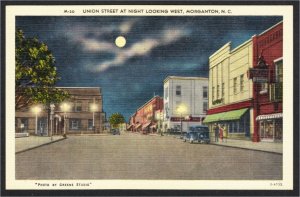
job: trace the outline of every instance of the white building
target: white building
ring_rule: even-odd
[[[190,77],[168,76],[164,81],[164,131],[167,131],[169,129],[174,129],[181,132],[181,124],[182,126],[182,131],[186,131],[189,126],[200,125],[206,116],[206,112],[208,108],[208,78],[200,77]]]

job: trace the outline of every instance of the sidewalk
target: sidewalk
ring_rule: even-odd
[[[227,138],[227,142],[223,141],[225,142],[220,141],[218,142],[211,141],[211,144],[223,146],[233,147],[238,148],[254,150],[269,152],[281,154],[283,153],[283,148],[282,143],[266,142],[254,142],[246,140],[228,139]]]
[[[15,152],[18,153],[33,149],[38,147],[52,143],[66,139],[61,136],[53,136],[53,140],[51,142],[51,137],[34,136],[31,136],[27,137],[15,138]]]

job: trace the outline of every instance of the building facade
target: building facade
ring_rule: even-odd
[[[209,57],[209,106],[208,115],[204,122],[210,127],[211,135],[214,136],[213,128],[217,124],[227,128],[229,138],[234,138],[258,141],[262,138],[275,138],[275,127],[281,125],[280,116],[282,119],[282,101],[275,95],[279,95],[280,90],[276,87],[282,87],[282,33],[279,33],[283,23],[279,23],[257,36],[256,35],[233,50],[230,49],[230,43],[226,44]],[[272,41],[267,42],[266,41],[267,37],[272,37]],[[277,136],[280,136],[280,130],[282,134],[282,129],[278,129]],[[281,98],[282,96],[282,88],[281,89]]]
[[[250,76],[254,82],[254,87],[253,91],[254,99],[254,141],[266,141],[281,142],[283,133],[282,119],[283,115],[282,103],[283,93],[283,22],[280,22],[258,35],[253,36],[253,59],[254,71],[258,71],[260,76]],[[265,70],[265,76],[261,76],[262,71]]]
[[[208,107],[208,78],[200,77],[188,77],[168,76],[164,81],[164,109],[163,120],[164,124],[163,128],[164,132],[169,131],[187,131],[189,126],[201,125],[206,115]]]
[[[252,61],[253,49],[252,41],[251,39],[232,50],[230,41],[209,57],[209,106],[208,115],[204,122],[209,125],[212,136],[214,135],[213,128],[216,122],[217,123],[228,129],[228,138],[250,139],[253,134],[253,117],[252,99],[253,99],[252,81],[247,78],[248,69],[253,67]]]
[[[130,118],[130,124],[127,130],[129,130],[137,132],[141,132],[145,134],[152,132],[157,132],[158,122],[156,118],[156,113],[159,109],[161,111],[163,108],[163,100],[160,96],[155,96],[152,98],[147,102],[139,108],[137,110]]]
[[[67,91],[70,95],[70,99],[63,103],[54,104],[53,109],[53,113],[49,116],[43,106],[32,106],[31,110],[25,111],[16,111],[15,125],[16,129],[16,133],[28,133],[31,135],[41,135],[45,136],[54,135],[59,135],[71,133],[77,134],[92,133],[102,133],[104,125],[104,121],[103,117],[105,117],[103,112],[102,95],[100,87],[57,87],[60,89]],[[40,109],[37,111],[33,111],[32,109]]]

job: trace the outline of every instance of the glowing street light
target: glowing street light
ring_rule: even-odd
[[[39,106],[34,106],[32,109],[32,111],[35,115],[36,120],[35,121],[36,126],[35,129],[35,134],[37,135],[38,120],[38,115],[41,111],[41,107]]]
[[[94,100],[94,103],[91,104],[90,109],[92,111],[93,115],[93,126],[92,124],[94,132],[95,132],[95,113],[98,109],[97,105]]]
[[[66,137],[66,116],[67,118],[66,114],[70,109],[70,105],[67,103],[62,103],[60,107],[61,109],[64,113],[64,137]]]
[[[177,110],[176,110],[179,115],[180,113],[180,123],[181,127],[180,125],[181,136],[182,134],[182,116],[183,114],[187,114],[187,106],[185,104],[181,103],[177,108]]]

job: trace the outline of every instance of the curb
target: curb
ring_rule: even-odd
[[[14,153],[17,154],[21,153],[31,150],[44,146],[57,142],[67,139],[68,138],[63,138],[53,141],[48,142],[44,144],[39,145],[29,148],[16,152]]]
[[[242,147],[228,145],[224,145],[220,144],[210,143],[210,145],[222,146],[225,147],[236,148],[240,149],[249,150],[263,152],[270,153],[274,154],[283,155],[283,153],[276,152],[264,150],[254,149]]]

